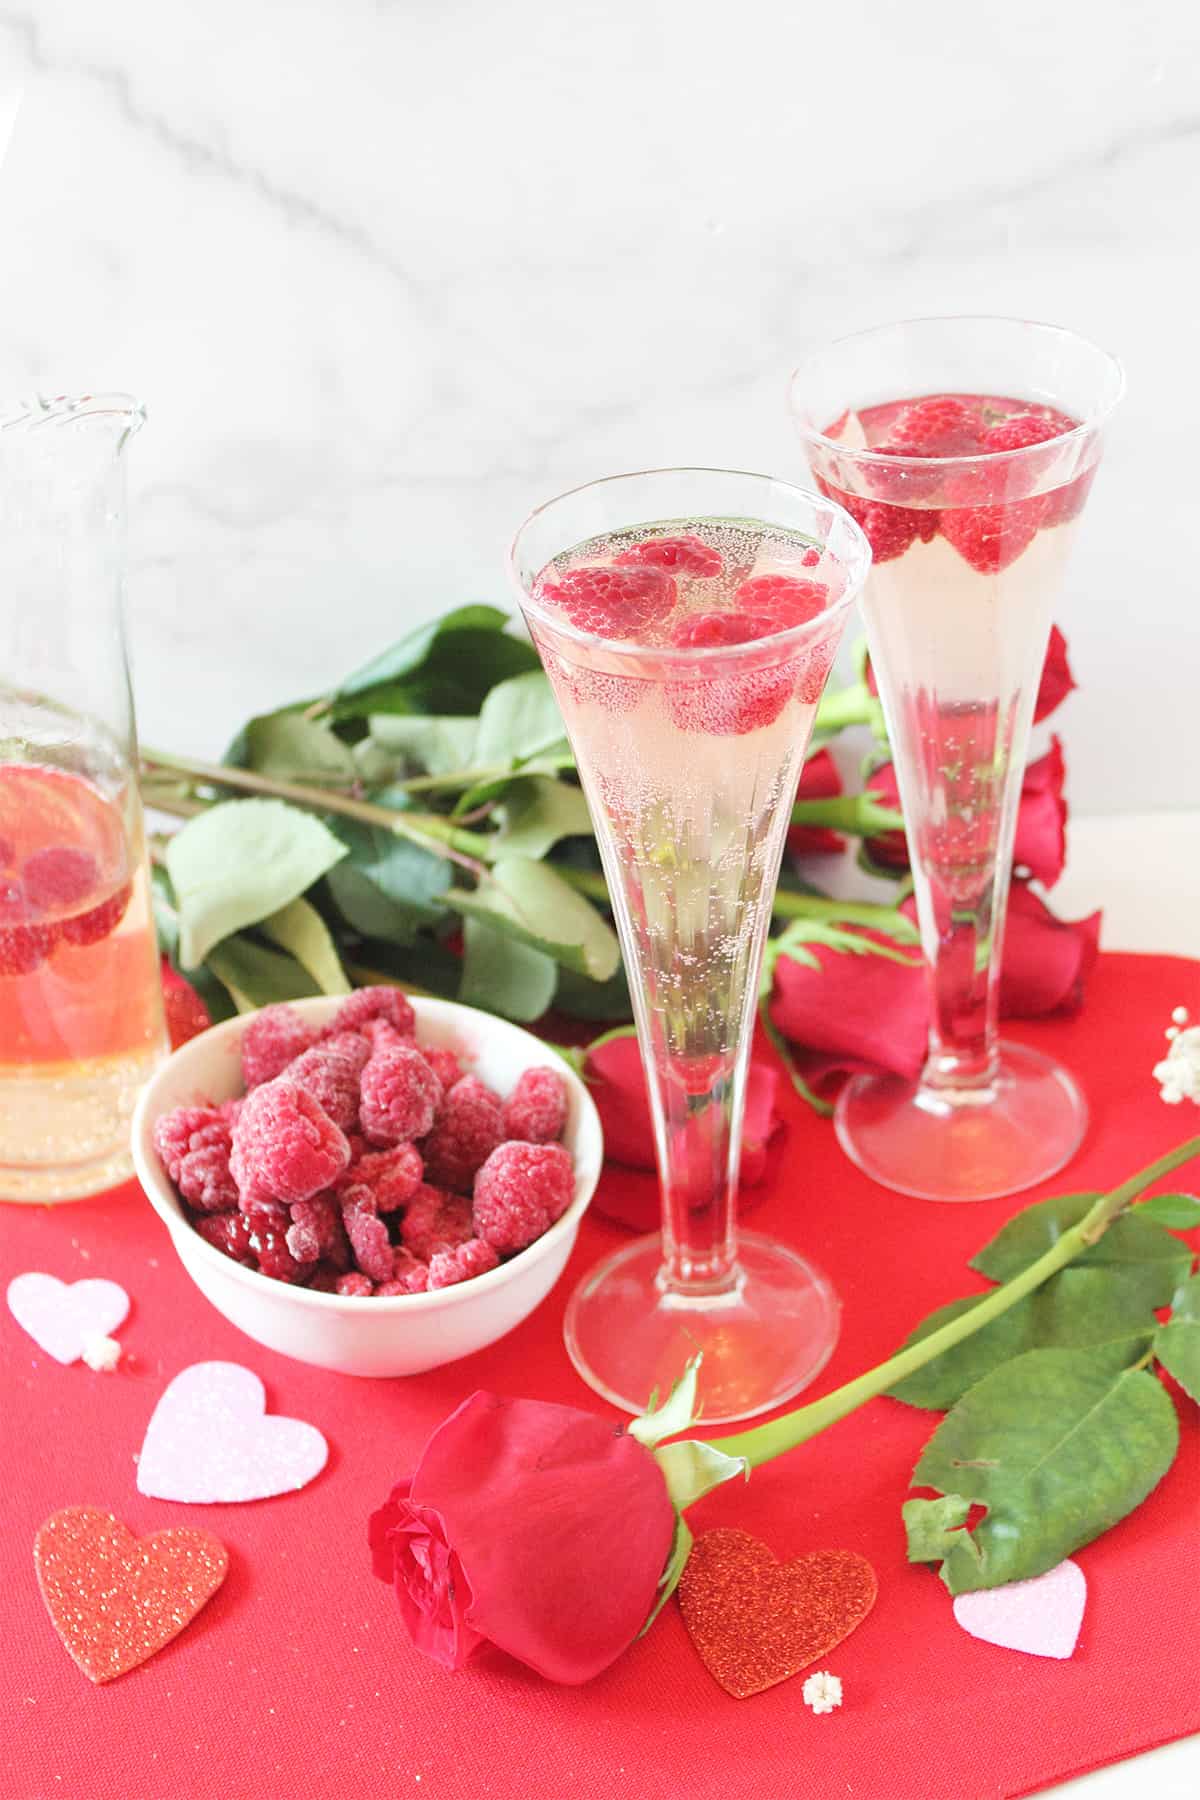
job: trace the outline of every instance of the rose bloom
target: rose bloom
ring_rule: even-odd
[[[808,757],[801,771],[795,797],[799,801],[835,798],[843,792],[842,778],[836,763],[827,747]],[[787,850],[793,855],[820,855],[837,854],[845,848],[845,839],[830,827],[798,824],[790,826],[787,836]]]
[[[479,1390],[431,1435],[411,1476],[399,1482],[369,1521],[369,1538],[374,1574],[394,1588],[402,1617],[416,1648],[451,1670],[459,1669],[482,1645],[492,1644],[551,1680],[573,1684],[587,1681],[614,1661],[640,1633],[652,1611],[673,1541],[676,1517],[662,1472],[650,1451],[609,1420],[568,1407],[530,1400],[507,1400]]]

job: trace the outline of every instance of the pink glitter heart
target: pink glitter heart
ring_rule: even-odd
[[[326,1464],[328,1448],[322,1433],[312,1425],[292,1418],[266,1415],[264,1385],[254,1373],[238,1364],[215,1361],[190,1365],[169,1384],[151,1417],[139,1459],[137,1485],[144,1495],[191,1503],[241,1502],[269,1497],[306,1486]]]
[[[89,1279],[67,1284],[50,1274],[30,1271],[12,1278],[7,1289],[7,1304],[18,1324],[50,1355],[64,1365],[79,1359],[89,1338],[107,1336],[122,1324],[129,1312],[130,1297],[118,1283],[102,1279]]]
[[[1056,1659],[1068,1659],[1075,1649],[1084,1615],[1087,1593],[1085,1576],[1079,1566],[1069,1559],[1039,1577],[957,1596],[952,1607],[958,1624],[973,1637],[998,1646]]]

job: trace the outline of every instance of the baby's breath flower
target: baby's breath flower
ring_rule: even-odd
[[[803,1700],[816,1715],[830,1712],[842,1704],[842,1684],[840,1678],[826,1671],[819,1671],[809,1676],[804,1682],[802,1692]]]
[[[1166,1057],[1153,1068],[1153,1076],[1160,1083],[1162,1100],[1169,1104],[1179,1104],[1186,1098],[1200,1105],[1200,1026],[1188,1026],[1188,1010],[1178,1006],[1172,1013],[1172,1025],[1165,1031],[1171,1046]]]

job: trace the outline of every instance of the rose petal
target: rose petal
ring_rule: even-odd
[[[1063,792],[1065,769],[1061,740],[1054,735],[1049,751],[1026,768],[1022,789],[1015,835],[1013,859],[1015,866],[1028,870],[1030,876],[1049,888],[1057,881],[1065,864],[1067,807]]]
[[[770,1011],[772,1020],[785,1037],[812,1054],[798,1063],[802,1076],[821,1087],[839,1073],[881,1068],[911,1079],[920,1071],[927,1049],[929,1007],[925,967],[919,959],[903,963],[869,954],[857,955],[817,945],[811,948],[820,966],[816,969],[782,954],[777,961]],[[892,940],[864,932],[891,946]]]
[[[830,751],[826,747],[808,758],[803,766],[796,791],[797,801],[837,797],[843,792],[842,776]],[[832,854],[840,852],[845,847],[845,838],[826,826],[792,825],[787,834],[787,850],[794,855]]]
[[[1035,705],[1034,722],[1040,722],[1051,714],[1076,686],[1068,660],[1067,643],[1062,631],[1056,625],[1051,628],[1047,652]]]

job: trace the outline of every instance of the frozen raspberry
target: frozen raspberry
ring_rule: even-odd
[[[374,1281],[390,1279],[392,1273],[393,1253],[386,1224],[375,1211],[373,1198],[367,1190],[351,1186],[340,1195],[342,1222],[359,1270]]]
[[[412,1043],[412,1037],[401,1033],[388,1019],[379,1018],[366,1021],[360,1032],[355,1033],[366,1046],[368,1055],[375,1052],[394,1047],[399,1044]]]
[[[1037,496],[1005,505],[950,508],[941,513],[940,526],[942,535],[974,570],[994,575],[1009,567],[1034,540],[1046,514],[1046,497]]]
[[[603,637],[620,638],[635,637],[667,616],[675,605],[676,591],[674,579],[664,570],[652,567],[620,568],[613,566],[578,567],[546,581],[541,596],[565,613],[577,628]]]
[[[671,641],[674,646],[687,649],[731,646],[748,642],[763,634],[755,617],[729,612],[711,612],[690,615],[679,622],[672,632]]]
[[[287,1068],[287,1079],[311,1094],[339,1128],[345,1131],[357,1126],[359,1114],[359,1083],[361,1074],[370,1055],[369,1046],[358,1033],[340,1033],[301,1053]]]
[[[335,1285],[335,1292],[340,1295],[354,1297],[369,1297],[376,1291],[373,1283],[367,1276],[357,1271],[340,1276]]]
[[[372,1055],[361,1072],[360,1115],[362,1128],[369,1141],[378,1145],[394,1145],[424,1136],[429,1131],[442,1098],[441,1084],[421,1053],[412,1045],[403,1044]]]
[[[779,574],[769,574],[751,578],[740,585],[734,594],[734,602],[743,614],[762,619],[767,629],[755,635],[786,630],[819,616],[826,608],[829,596],[827,586],[816,581]]]
[[[684,731],[722,736],[742,735],[774,723],[787,704],[793,688],[794,671],[791,665],[778,663],[765,668],[748,669],[741,673],[696,673],[689,679],[672,680],[666,687],[666,705],[676,725]],[[769,634],[771,627],[755,616],[713,614],[693,616],[678,627],[673,640],[684,648],[700,648],[715,644],[734,644]]]
[[[557,1070],[549,1067],[534,1067],[524,1071],[502,1109],[502,1121],[507,1138],[537,1143],[556,1141],[561,1137],[567,1117],[568,1093],[565,1080]]]
[[[231,1131],[237,1120],[244,1104],[244,1097],[239,1096],[221,1103],[218,1110],[222,1119],[226,1121],[230,1127]]]
[[[475,1173],[489,1154],[504,1138],[501,1102],[482,1082],[469,1075],[456,1084],[445,1096],[433,1127],[421,1146],[427,1180],[436,1186],[469,1193]]]
[[[228,1125],[221,1119],[193,1134],[192,1146],[180,1161],[176,1182],[181,1196],[201,1212],[223,1212],[237,1208],[239,1195],[230,1170],[231,1135]]]
[[[290,1223],[285,1234],[289,1250],[298,1262],[311,1262],[322,1258],[342,1270],[350,1266],[350,1249],[342,1223],[340,1205],[331,1195],[320,1194],[307,1201],[294,1203],[290,1209]]]
[[[288,1249],[284,1233],[272,1227],[252,1223],[248,1235],[248,1242],[251,1253],[256,1257],[259,1271],[268,1277],[290,1283],[302,1282],[308,1272],[304,1265],[296,1261]]]
[[[250,1241],[252,1228],[248,1220],[237,1211],[205,1215],[193,1219],[192,1223],[198,1234],[222,1253],[246,1265],[251,1265],[255,1260]]]
[[[315,1267],[308,1278],[307,1285],[311,1291],[327,1293],[336,1293],[337,1284],[346,1272],[328,1263],[322,1262]]]
[[[447,1048],[435,1047],[422,1047],[422,1053],[441,1083],[443,1091],[447,1091],[464,1077],[464,1071],[455,1053]]]
[[[429,1280],[429,1267],[403,1246],[395,1248],[392,1277],[388,1282],[380,1284],[378,1292],[382,1294],[407,1294],[427,1291]]]
[[[980,404],[956,396],[942,395],[928,397],[906,406],[892,423],[888,432],[889,445],[901,453],[911,456],[931,456],[948,457],[968,454],[979,451],[984,422]]]
[[[55,845],[36,851],[24,863],[22,871],[28,901],[40,913],[74,908],[95,889],[99,874],[95,857],[87,850],[73,846]]]
[[[243,1076],[247,1088],[251,1089],[280,1075],[289,1064],[313,1044],[315,1034],[293,1008],[284,1002],[266,1006],[250,1020],[241,1038],[241,1056]]]
[[[427,1285],[430,1291],[457,1284],[487,1272],[499,1265],[499,1257],[495,1249],[481,1238],[472,1238],[455,1248],[435,1252],[430,1260]]]
[[[401,1226],[402,1246],[414,1257],[425,1263],[439,1249],[454,1248],[474,1236],[470,1202],[464,1198],[423,1184],[410,1203]]]
[[[984,434],[981,447],[988,454],[1018,450],[1049,441],[1061,435],[1064,427],[1055,424],[1050,418],[1031,413],[1014,414],[994,425]]]
[[[351,1184],[369,1191],[377,1211],[385,1214],[399,1210],[412,1198],[423,1180],[423,1162],[420,1154],[412,1144],[402,1144],[386,1150],[363,1154],[352,1162],[342,1178],[341,1189]]]
[[[381,985],[356,990],[343,1001],[333,1020],[328,1035],[349,1031],[361,1031],[368,1022],[375,1019],[385,1019],[406,1039],[412,1039],[415,1029],[415,1015],[412,1007],[402,990],[396,987]]]
[[[226,1124],[219,1109],[209,1104],[200,1104],[173,1109],[156,1120],[153,1131],[154,1145],[170,1179],[177,1183],[181,1163],[194,1146],[193,1140],[201,1133],[215,1125]]]
[[[349,1148],[345,1136],[311,1094],[282,1077],[251,1089],[233,1129],[232,1171],[243,1199],[254,1191],[287,1203],[303,1200],[331,1185],[349,1162]]]
[[[113,931],[123,918],[132,896],[132,883],[127,881],[98,905],[73,917],[61,920],[59,928],[63,940],[74,947],[86,947],[101,941]]]
[[[477,1234],[500,1252],[520,1250],[540,1237],[569,1207],[574,1191],[574,1165],[568,1152],[559,1144],[531,1144],[509,1141],[495,1149],[475,1177],[473,1219]]]
[[[651,567],[704,578],[715,577],[723,571],[723,559],[720,553],[692,533],[676,536],[666,536],[642,541],[621,552],[613,559],[617,566]]]
[[[288,1204],[273,1197],[264,1190],[252,1187],[239,1187],[238,1210],[252,1225],[268,1226],[281,1232],[285,1232],[289,1221],[289,1209]]]

